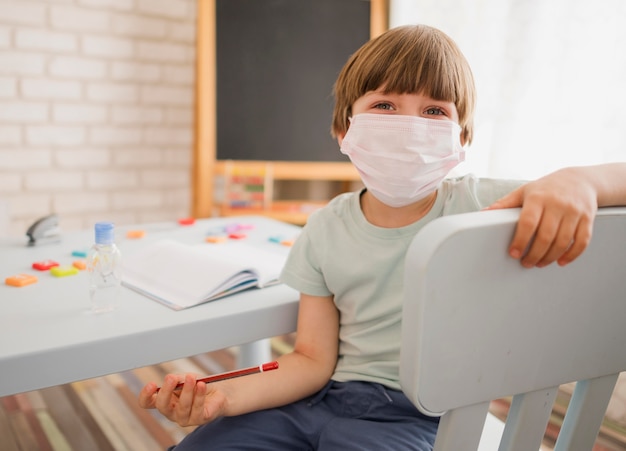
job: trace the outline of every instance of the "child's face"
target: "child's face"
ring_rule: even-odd
[[[401,115],[409,115],[431,119],[440,120],[450,120],[458,123],[459,119],[456,107],[453,102],[440,101],[421,94],[411,94],[385,93],[383,89],[374,91],[370,91],[365,94],[354,102],[351,110],[353,115],[367,113]],[[338,136],[339,145],[341,146],[345,134]],[[461,144],[464,145],[463,138],[461,136]]]

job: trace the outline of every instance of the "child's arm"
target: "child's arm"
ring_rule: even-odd
[[[510,255],[515,258],[520,258],[523,265],[527,267],[543,267],[555,261],[560,265],[567,265],[582,253],[590,241],[594,219],[598,207],[626,205],[626,162],[594,166],[566,168],[550,174],[535,181],[527,183],[491,205],[488,209],[511,208],[522,207],[519,222],[509,250]]]
[[[339,316],[332,297],[317,297],[302,294],[300,301],[296,341],[294,351],[279,358],[279,368],[275,371],[209,384],[199,382],[195,384],[195,375],[167,375],[160,391],[156,393],[157,384],[150,382],[142,390],[139,396],[139,403],[144,408],[156,408],[165,416],[183,426],[203,424],[222,416],[230,416],[278,406],[299,400],[314,393],[323,387],[330,378],[335,368],[338,350]],[[176,384],[185,380],[185,385],[181,391],[174,391]]]

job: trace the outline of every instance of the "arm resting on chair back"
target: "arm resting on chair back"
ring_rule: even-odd
[[[603,208],[598,212],[590,245],[578,259],[563,268],[554,264],[544,268],[527,269],[508,256],[507,251],[520,210],[498,210],[443,217],[427,225],[415,238],[407,253],[402,337],[401,380],[404,391],[423,413],[442,417],[435,450],[456,450],[476,449],[490,400],[514,395],[500,449],[530,450],[539,448],[559,385],[579,380],[557,443],[557,449],[591,450],[618,375],[626,369],[626,208]]]

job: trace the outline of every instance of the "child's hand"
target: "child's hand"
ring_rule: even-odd
[[[217,388],[220,384],[211,384],[210,388],[203,382],[196,382],[196,375],[188,374],[184,376],[170,374],[165,377],[164,384],[157,393],[157,386],[153,382],[146,384],[139,394],[139,403],[142,408],[155,408],[168,419],[177,423],[181,426],[193,426],[202,424],[212,421],[224,413],[226,402],[226,396]],[[185,383],[182,390],[173,390],[180,381]]]
[[[537,180],[524,185],[492,204],[488,209],[494,209],[522,207],[517,228],[508,253],[514,258],[520,259],[524,267],[544,267],[555,261],[562,266],[571,262],[583,252],[591,238],[593,223],[598,206],[596,190],[592,184],[587,182],[581,171],[576,168],[569,168],[555,172]]]

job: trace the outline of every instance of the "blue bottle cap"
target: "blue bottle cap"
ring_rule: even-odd
[[[112,244],[114,241],[114,223],[110,222],[99,222],[95,224],[95,240],[97,244]]]

